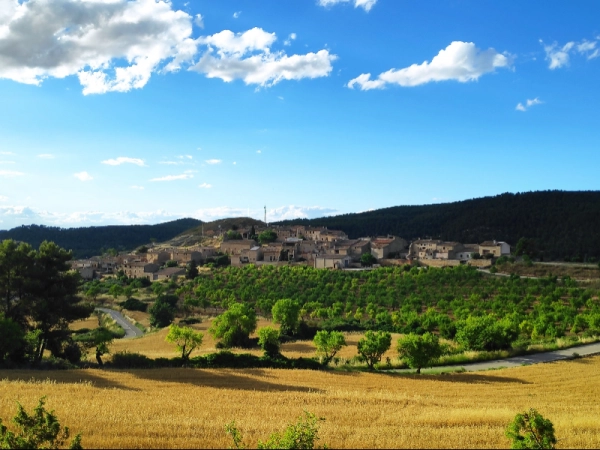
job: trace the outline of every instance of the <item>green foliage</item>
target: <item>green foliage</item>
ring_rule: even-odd
[[[169,268],[178,267],[178,262],[174,260],[169,260],[164,263],[164,267]]]
[[[62,447],[68,441],[70,434],[69,427],[62,428],[53,410],[49,412],[44,408],[45,401],[45,397],[41,397],[31,416],[28,414],[20,403],[17,403],[18,407],[18,411],[12,420],[13,424],[18,428],[18,432],[12,432],[4,425],[0,418],[0,448],[7,449],[56,449]],[[81,435],[77,434],[69,445],[69,449],[81,449]]]
[[[230,230],[225,233],[225,239],[228,240],[241,240],[243,239],[242,235],[238,232],[234,230]]]
[[[433,334],[428,332],[423,335],[409,334],[398,340],[397,347],[399,355],[411,368],[416,368],[418,373],[420,373],[421,368],[428,367],[444,354],[445,350],[439,341],[439,338]]]
[[[9,356],[16,356],[23,353],[26,345],[25,339],[25,335],[21,327],[16,323],[10,319],[5,319],[1,313],[0,316],[0,364]]]
[[[267,356],[274,357],[279,356],[280,344],[279,340],[280,336],[280,331],[275,329],[271,327],[264,327],[258,330],[258,341],[259,345],[263,350]]]
[[[167,342],[175,344],[178,352],[181,352],[181,358],[186,362],[189,358],[191,352],[201,345],[204,337],[203,333],[194,331],[191,327],[181,327],[175,324],[170,324],[169,331],[165,339]]]
[[[148,308],[148,304],[141,301],[135,298],[128,298],[126,301],[118,303],[121,307],[130,311],[137,311],[146,312]]]
[[[227,311],[215,318],[209,331],[215,339],[220,339],[223,346],[227,348],[238,346],[244,347],[248,345],[249,341],[249,335],[256,330],[257,319],[255,310],[247,304],[233,303]]]
[[[363,253],[365,254],[361,255],[360,261],[362,266],[369,267],[376,263],[377,263],[377,259],[370,253]]]
[[[535,409],[532,408],[527,411],[517,414],[511,423],[510,422],[505,431],[505,435],[511,442],[511,449],[553,449],[557,441],[554,432],[554,428],[552,422],[538,413]]]
[[[291,335],[296,332],[299,324],[299,320],[300,306],[297,302],[290,299],[281,299],[274,304],[271,310],[274,322],[281,324],[281,335]]]
[[[379,331],[367,331],[364,337],[359,340],[358,345],[358,352],[365,360],[369,369],[373,370],[375,364],[381,360],[382,356],[391,346],[391,335],[389,332]]]
[[[193,260],[187,265],[186,272],[186,278],[190,280],[194,279],[199,275],[199,271],[197,265],[197,261]]]
[[[466,349],[471,350],[487,351],[511,348],[511,344],[518,336],[518,327],[507,318],[499,320],[491,314],[485,316],[476,317],[470,316],[466,320],[457,321],[456,326],[457,330],[455,338],[458,343]]]
[[[262,244],[267,244],[273,242],[277,239],[277,234],[272,230],[265,230],[258,235],[259,242]]]
[[[320,439],[318,435],[319,430],[318,422],[325,420],[322,418],[317,418],[314,414],[304,410],[304,416],[300,416],[295,424],[289,424],[284,431],[280,433],[276,432],[271,434],[265,442],[259,441],[256,447],[259,449],[309,449],[320,448],[315,446],[317,441]],[[243,438],[234,421],[225,426],[226,433],[231,436],[234,443],[235,448],[240,449],[245,448],[242,443]]]
[[[334,358],[341,348],[347,345],[343,334],[338,331],[330,331],[322,330],[317,332],[313,340],[317,350],[317,354],[323,356],[323,365],[328,365],[330,361]]]
[[[151,307],[149,310],[150,316],[150,326],[158,328],[163,328],[171,324],[174,319],[175,312],[173,307],[167,302],[159,298]]]
[[[182,219],[155,225],[106,226],[73,228],[66,229],[41,225],[31,225],[14,228],[8,231],[0,231],[0,239],[11,239],[28,243],[37,248],[44,240],[53,241],[62,247],[72,249],[75,258],[85,258],[102,254],[102,249],[108,242],[113,247],[124,250],[132,250],[150,241],[152,237],[161,242],[171,239],[187,230],[200,224],[197,219]]]

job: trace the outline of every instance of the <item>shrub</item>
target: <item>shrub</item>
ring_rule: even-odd
[[[201,318],[192,317],[188,318],[180,319],[179,324],[190,325],[203,323]]]
[[[304,416],[300,416],[295,424],[291,424],[281,433],[276,432],[271,434],[266,442],[259,441],[256,447],[259,449],[314,449],[317,440],[319,440],[318,433],[318,422],[325,419],[318,418],[312,413],[304,410]],[[236,425],[234,420],[225,426],[226,433],[232,437],[235,448],[244,448],[242,442],[243,438]]]
[[[152,306],[149,311],[150,313],[150,323],[152,327],[163,328],[171,324],[174,318],[174,311],[173,307],[169,304],[159,299]]]
[[[511,439],[511,449],[553,449],[557,441],[554,432],[554,428],[552,422],[538,413],[535,409],[532,408],[522,413],[517,414],[511,423],[510,422],[505,431],[506,437]]]
[[[132,353],[125,351],[114,353],[112,360],[112,366],[116,368],[125,369],[141,369],[152,368],[154,364],[153,360],[144,355],[137,353]]]
[[[12,421],[19,429],[18,433],[11,432],[3,424],[0,418],[0,448],[17,449],[58,448],[64,445],[69,438],[70,432],[68,427],[62,428],[53,410],[49,412],[44,408],[45,401],[45,397],[41,397],[32,415],[28,414],[20,403],[17,403],[18,407],[18,411]],[[81,449],[81,435],[77,434],[71,442],[68,448],[75,449]]]
[[[120,302],[119,305],[125,309],[132,311],[137,311],[146,312],[148,305],[145,303],[135,298],[130,298],[123,302]]]
[[[510,348],[511,344],[518,336],[518,327],[505,319],[499,320],[490,314],[486,316],[476,317],[470,316],[465,320],[458,321],[456,324],[457,331],[455,337],[457,342],[466,349],[471,350],[485,350],[489,351]]]

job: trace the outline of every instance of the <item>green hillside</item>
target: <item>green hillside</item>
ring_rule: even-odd
[[[74,258],[84,258],[102,254],[103,250],[110,248],[121,250],[132,250],[141,245],[149,243],[151,239],[156,239],[159,243],[168,240],[180,234],[184,231],[199,225],[201,221],[195,219],[187,218],[155,225],[106,226],[73,228],[65,229],[57,227],[49,227],[41,225],[33,225],[17,227],[7,231],[0,231],[0,240],[11,239],[27,242],[36,248],[45,240],[53,241],[62,247],[73,251]]]
[[[533,239],[542,259],[570,259],[600,258],[600,191],[541,191],[514,194],[507,193],[491,197],[486,197],[451,203],[416,206],[398,206],[356,214],[348,214],[309,220],[298,220],[279,222],[280,225],[299,224],[315,226],[324,226],[345,231],[352,238],[377,235],[393,234],[408,239],[432,237],[468,243],[480,243],[485,240],[503,240],[514,246],[521,237]]]

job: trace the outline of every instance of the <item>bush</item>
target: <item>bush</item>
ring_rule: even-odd
[[[150,313],[150,323],[152,327],[163,328],[171,324],[174,319],[174,309],[170,304],[163,301],[159,298],[152,306],[149,311]]]
[[[455,337],[457,342],[466,349],[480,351],[485,350],[490,351],[510,348],[512,343],[518,336],[518,327],[511,323],[505,319],[499,320],[495,317],[491,315],[476,317],[470,316],[465,320],[458,321],[456,324],[457,331]]]
[[[522,413],[517,414],[511,423],[510,422],[505,431],[506,437],[511,439],[511,449],[553,449],[557,441],[554,432],[554,428],[552,422],[539,414],[535,409],[532,408]]]
[[[295,424],[291,424],[281,433],[276,432],[271,434],[266,442],[259,441],[256,447],[259,449],[314,449],[317,440],[319,440],[318,433],[318,422],[324,420],[307,411],[304,411],[304,416],[300,416]],[[244,440],[236,425],[234,420],[225,426],[226,433],[232,437],[235,448],[243,448],[242,440]]]
[[[126,351],[122,351],[114,354],[112,358],[112,361],[111,365],[116,368],[123,369],[145,369],[154,367],[154,361],[146,356],[138,353],[131,353]]]
[[[0,418],[0,448],[18,449],[60,448],[69,440],[70,432],[68,427],[62,428],[53,410],[49,412],[44,408],[45,401],[45,397],[41,397],[32,415],[27,414],[22,405],[18,403],[18,411],[12,421],[19,429],[18,433],[11,432],[3,424]],[[81,435],[77,434],[68,447],[74,449],[81,449]]]
[[[280,352],[280,344],[279,340],[280,334],[279,330],[277,330],[271,327],[265,327],[258,330],[258,342],[260,346],[264,352],[266,356],[272,357],[276,357]]]
[[[188,318],[180,319],[179,324],[188,325],[198,324],[202,323],[202,319],[201,318],[192,317]]]
[[[146,312],[148,307],[149,306],[145,303],[135,298],[130,298],[123,302],[118,303],[123,308],[132,311],[137,311]]]

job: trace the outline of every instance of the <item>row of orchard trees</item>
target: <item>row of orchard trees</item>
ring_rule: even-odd
[[[5,240],[0,243],[0,363],[10,360],[17,362],[29,361],[40,362],[45,350],[49,350],[54,357],[78,360],[81,354],[79,347],[70,340],[69,322],[88,317],[94,311],[91,305],[81,303],[78,293],[80,282],[79,274],[70,270],[71,253],[61,248],[53,242],[43,242],[37,250],[25,243],[18,243],[12,240]]]

